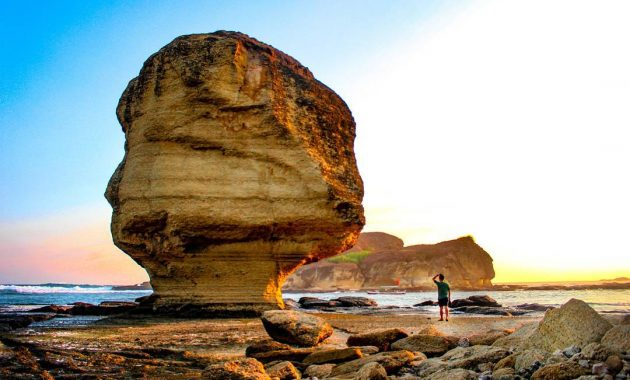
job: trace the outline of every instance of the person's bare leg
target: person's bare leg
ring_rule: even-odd
[[[440,317],[439,321],[443,321],[443,306],[439,306],[440,313]]]
[[[449,311],[449,310],[448,306],[446,306],[444,307],[445,311],[446,321],[448,321]]]

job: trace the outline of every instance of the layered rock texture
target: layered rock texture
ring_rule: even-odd
[[[437,273],[444,273],[448,282],[454,287],[460,289],[475,289],[492,287],[491,281],[495,275],[491,256],[469,236],[432,245],[417,245],[405,247],[403,241],[395,236],[380,232],[361,233],[355,246],[344,254],[301,267],[288,278],[284,289],[291,290],[366,289],[397,285],[402,288],[413,289],[435,288],[430,278]]]
[[[194,305],[217,311],[259,311],[283,307],[280,289],[285,278],[300,265],[342,252],[353,245],[364,223],[362,206],[363,188],[354,157],[355,122],[345,102],[330,89],[315,79],[309,70],[291,57],[272,47],[240,33],[222,32],[181,36],[147,59],[138,77],[130,81],[119,102],[117,115],[126,137],[125,155],[108,184],[106,197],[113,208],[111,228],[115,244],[147,270],[156,296],[155,308],[173,310],[185,305]]]

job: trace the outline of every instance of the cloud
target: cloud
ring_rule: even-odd
[[[49,282],[103,284],[132,284],[148,280],[146,272],[131,259],[113,245],[109,231],[109,217],[110,211],[106,205],[99,204],[67,210],[54,215],[24,220],[0,222],[0,283],[42,283]]]

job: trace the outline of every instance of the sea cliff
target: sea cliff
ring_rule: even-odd
[[[344,289],[366,289],[397,285],[402,288],[420,290],[432,287],[431,278],[435,273],[445,273],[447,280],[455,289],[473,289],[488,288],[492,286],[491,281],[495,275],[491,256],[469,236],[433,244],[405,246],[403,241],[395,236],[380,232],[369,232],[361,234],[355,246],[343,254],[301,267],[288,278],[284,288],[288,291],[322,291]]]

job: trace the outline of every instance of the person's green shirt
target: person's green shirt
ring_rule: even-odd
[[[438,289],[438,299],[449,298],[449,292],[450,288],[448,283],[443,281],[438,281],[434,280],[434,283],[437,285]]]

